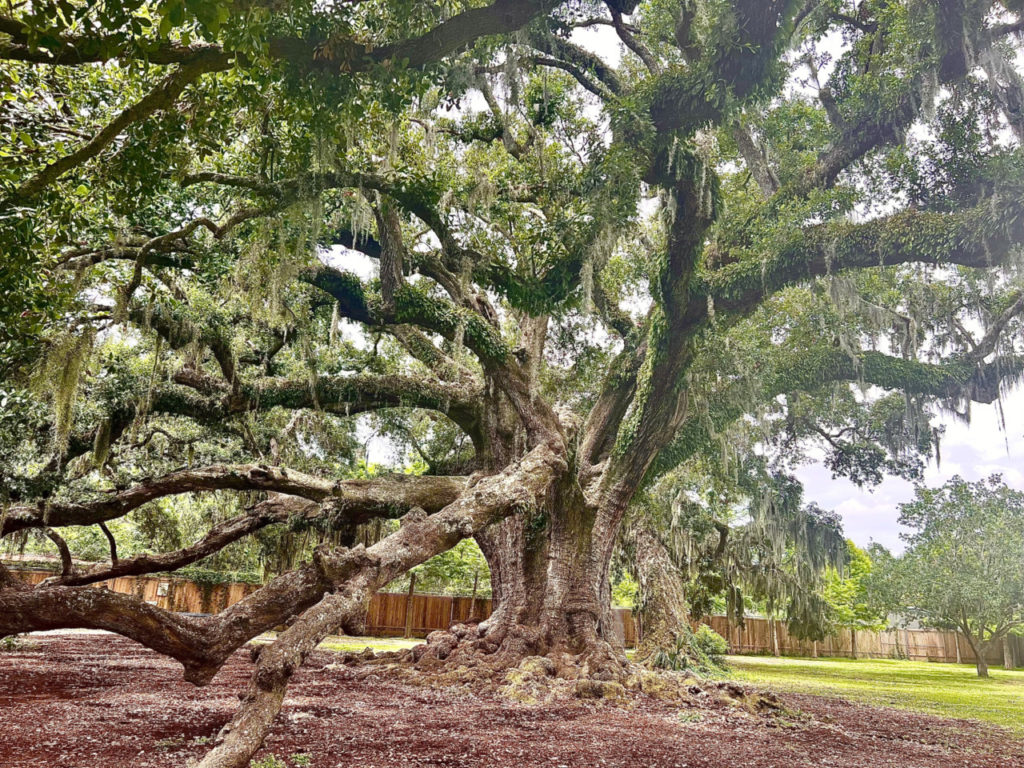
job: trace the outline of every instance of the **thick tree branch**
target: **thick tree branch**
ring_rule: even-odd
[[[660,74],[662,70],[657,60],[653,55],[634,34],[636,30],[625,23],[622,14],[618,10],[612,9],[612,24],[617,34],[624,44],[640,59],[651,74],[656,75]]]
[[[143,98],[125,109],[83,146],[51,163],[17,188],[8,202],[26,200],[36,195],[69,171],[96,156],[111,143],[128,127],[173,104],[186,87],[205,73],[224,68],[224,64],[220,56],[205,56],[182,66],[167,76]]]
[[[322,506],[318,503],[293,497],[280,496],[261,503],[248,512],[215,525],[204,538],[192,545],[170,553],[145,554],[119,561],[112,547],[113,558],[110,564],[100,564],[83,571],[61,575],[57,583],[63,586],[82,586],[125,576],[134,576],[160,572],[171,572],[216,553],[228,545],[269,525],[288,522],[292,518],[311,518],[320,514]],[[368,521],[373,515],[350,513],[344,517],[345,523],[356,524]],[[105,524],[99,524],[106,530]]]
[[[991,322],[982,338],[969,353],[969,358],[976,363],[982,363],[986,357],[993,353],[1008,324],[1014,319],[1021,316],[1024,311],[1024,291],[1017,291],[1005,310]]]
[[[467,10],[448,19],[421,36],[370,48],[362,40],[315,40],[292,37],[275,37],[268,41],[267,52],[273,58],[286,61],[302,69],[347,73],[365,71],[375,66],[402,62],[409,68],[418,69],[457,53],[482,37],[504,34],[518,30],[551,6],[543,0],[496,0],[492,5]],[[219,70],[231,66],[233,55],[218,47],[204,45],[182,46],[171,43],[146,41],[139,47],[99,36],[63,36],[52,50],[30,49],[23,25],[18,19],[0,16],[0,31],[12,36],[14,43],[0,48],[0,57],[37,63],[68,65],[105,62],[114,59],[134,60],[141,59],[154,64],[180,64],[190,66],[201,61],[213,63]]]
[[[745,0],[732,3],[732,10],[716,22],[734,27],[735,44],[716,50],[702,58],[696,58],[698,50],[692,46],[688,29],[676,30],[680,49],[687,58],[694,59],[687,68],[667,71],[658,77],[654,85],[650,109],[651,117],[659,133],[666,136],[675,130],[691,133],[706,124],[720,120],[744,101],[771,77],[777,56],[789,39],[796,8],[792,0]],[[680,21],[685,22],[690,14],[682,13]]]
[[[622,84],[616,71],[595,54],[569,41],[552,34],[539,31],[530,36],[530,41],[534,48],[552,58],[540,63],[561,68],[569,72],[587,88],[602,98],[622,92]],[[600,88],[593,85],[590,74],[601,84]]]
[[[748,311],[768,295],[790,285],[833,272],[913,263],[987,268],[1000,265],[1017,245],[1024,242],[1024,200],[1016,197],[994,197],[973,207],[946,213],[909,209],[864,223],[836,222],[810,227],[795,235],[783,249],[762,259],[744,258],[710,273],[700,274],[694,282],[690,311],[691,316],[704,316],[709,295],[716,311]]]
[[[133,487],[96,501],[78,503],[53,501],[32,506],[20,505],[9,508],[1,533],[5,535],[15,531],[46,526],[91,525],[120,517],[148,502],[171,495],[222,490],[249,491],[268,491],[297,496],[320,502],[330,500],[340,512],[358,507],[371,516],[391,516],[395,508],[421,507],[429,512],[439,510],[461,492],[465,481],[457,477],[425,477],[402,475],[335,481],[325,480],[296,471],[273,466],[251,464],[247,465],[218,465],[182,470],[144,481]]]
[[[775,365],[775,371],[762,382],[758,399],[764,403],[779,395],[794,392],[812,392],[829,383],[861,381],[881,388],[943,399],[967,398],[975,402],[990,403],[997,399],[1003,382],[1018,380],[1024,370],[1024,357],[1003,357],[986,364],[968,360],[954,360],[948,363],[934,364],[894,357],[877,352],[865,352],[852,356],[841,348],[829,346],[790,353]],[[693,416],[686,421],[671,443],[664,448],[651,468],[646,480],[651,480],[684,461],[707,444],[710,435],[721,433],[729,424],[750,411],[751,402],[748,382],[737,382],[713,396],[705,417]]]
[[[340,415],[351,415],[386,408],[420,408],[438,411],[448,416],[473,438],[479,432],[481,387],[476,381],[466,384],[445,382],[426,376],[422,377],[380,374],[359,374],[350,376],[318,377],[312,385],[308,380],[262,379],[254,386],[244,386],[239,397],[232,399],[231,411],[264,410],[274,407],[320,409]]]
[[[609,101],[614,98],[614,92],[598,80],[591,78],[584,69],[573,63],[549,56],[535,55],[527,58],[528,63],[539,66],[562,70],[570,75],[585,89],[602,100]]]
[[[342,316],[373,326],[384,327],[388,325],[410,324],[438,334],[450,340],[460,339],[486,364],[500,365],[506,361],[511,351],[495,328],[479,313],[453,304],[415,285],[405,284],[395,295],[395,313],[384,313],[379,301],[355,275],[323,265],[300,273],[299,279],[321,289],[336,299]]]
[[[222,742],[200,763],[199,768],[243,768],[263,741],[281,707],[289,680],[310,652],[330,633],[359,621],[374,591],[411,568],[510,514],[543,506],[556,479],[567,469],[562,445],[541,444],[517,463],[498,475],[482,479],[467,495],[433,517],[410,523],[371,548],[320,553],[320,567],[335,590],[291,625],[271,645],[261,650],[250,687],[237,713],[221,733]]]

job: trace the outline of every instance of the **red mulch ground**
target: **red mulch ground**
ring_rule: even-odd
[[[804,723],[773,722],[720,708],[688,709],[642,699],[632,711],[577,701],[529,708],[455,689],[437,691],[370,677],[358,681],[352,671],[323,669],[336,657],[320,652],[295,677],[282,715],[259,758],[272,752],[292,766],[297,753],[308,754],[312,768],[425,766],[567,768],[599,766],[714,768],[953,768],[1024,768],[1024,744],[998,728],[810,696],[787,695],[785,702],[811,716]],[[182,680],[180,666],[123,638],[99,634],[67,634],[33,638],[30,651],[0,654],[0,768],[180,768],[209,749],[201,744],[228,720],[252,668],[245,651],[237,653],[209,687],[197,689]]]

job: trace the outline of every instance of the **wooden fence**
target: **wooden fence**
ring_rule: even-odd
[[[183,579],[171,578],[127,576],[96,583],[96,587],[106,587],[112,591],[135,595],[149,603],[171,611],[198,613],[218,613],[258,589],[260,585],[245,583],[225,583],[215,584],[199,583]],[[37,584],[55,574],[49,571],[11,569],[13,573],[31,584]]]
[[[371,636],[399,636],[424,637],[431,632],[440,629],[447,629],[451,624],[464,622],[472,616],[480,620],[490,617],[493,602],[487,598],[454,597],[437,595],[414,594],[410,603],[408,595],[399,593],[377,593],[371,601],[366,617],[366,633]],[[612,619],[615,623],[613,630],[626,647],[636,646],[636,628],[630,609],[614,609]]]
[[[791,637],[784,622],[775,622],[779,655],[811,657],[899,658],[921,661],[976,663],[976,656],[961,633],[936,630],[900,629],[877,632],[852,632],[845,630],[816,643]],[[730,624],[725,616],[713,616],[708,622],[712,628],[728,640],[731,652],[738,654],[772,654],[771,623],[764,618],[747,618],[742,629]],[[1024,637],[1009,637],[1010,648],[1017,665],[1024,664]],[[991,664],[1003,664],[1003,649],[997,646],[987,653],[986,660]]]
[[[974,663],[975,657],[967,642],[958,633],[929,630],[895,630],[880,632],[843,632],[817,643],[791,638],[784,622],[775,622],[779,655],[796,656],[883,658]],[[474,617],[481,619],[490,616],[491,599],[417,594],[412,595],[381,592],[373,597],[367,612],[365,632],[371,636],[401,636],[420,637]],[[258,585],[242,583],[204,584],[168,577],[123,577],[98,584],[114,591],[133,594],[164,609],[196,613],[217,613],[258,589]],[[747,618],[742,628],[730,624],[725,616],[713,616],[705,621],[729,642],[730,654],[772,654],[771,623],[764,618]],[[635,647],[637,640],[637,627],[630,609],[615,609],[613,613],[614,631],[626,647]],[[14,572],[30,583],[35,584],[54,574],[48,571],[23,570]],[[1024,664],[1024,637],[1012,637],[1011,650],[1018,665]],[[986,659],[992,664],[1003,664],[1002,648],[994,648]]]

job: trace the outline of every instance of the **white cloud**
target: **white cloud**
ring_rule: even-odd
[[[973,404],[970,424],[964,424],[947,415],[938,421],[947,428],[941,443],[942,462],[937,467],[934,461],[925,469],[924,483],[933,488],[957,474],[972,482],[999,472],[1009,486],[1024,491],[1024,473],[1018,467],[1024,466],[1024,390],[1016,390],[1003,399],[1001,415],[997,404],[985,405]],[[801,467],[796,474],[805,485],[805,499],[841,514],[847,536],[862,547],[874,540],[896,551],[902,550],[903,544],[899,539],[900,527],[897,522],[899,504],[914,498],[913,484],[897,478],[888,478],[873,490],[861,489],[845,479],[833,479],[827,469],[819,463]]]

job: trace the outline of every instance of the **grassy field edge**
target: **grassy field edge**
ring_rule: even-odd
[[[1024,670],[1009,671],[993,667],[989,680],[978,678],[974,666],[880,659],[807,658],[747,656],[728,656],[729,678],[779,691],[838,697],[860,702],[962,719],[980,720],[1007,728],[1024,738]]]

